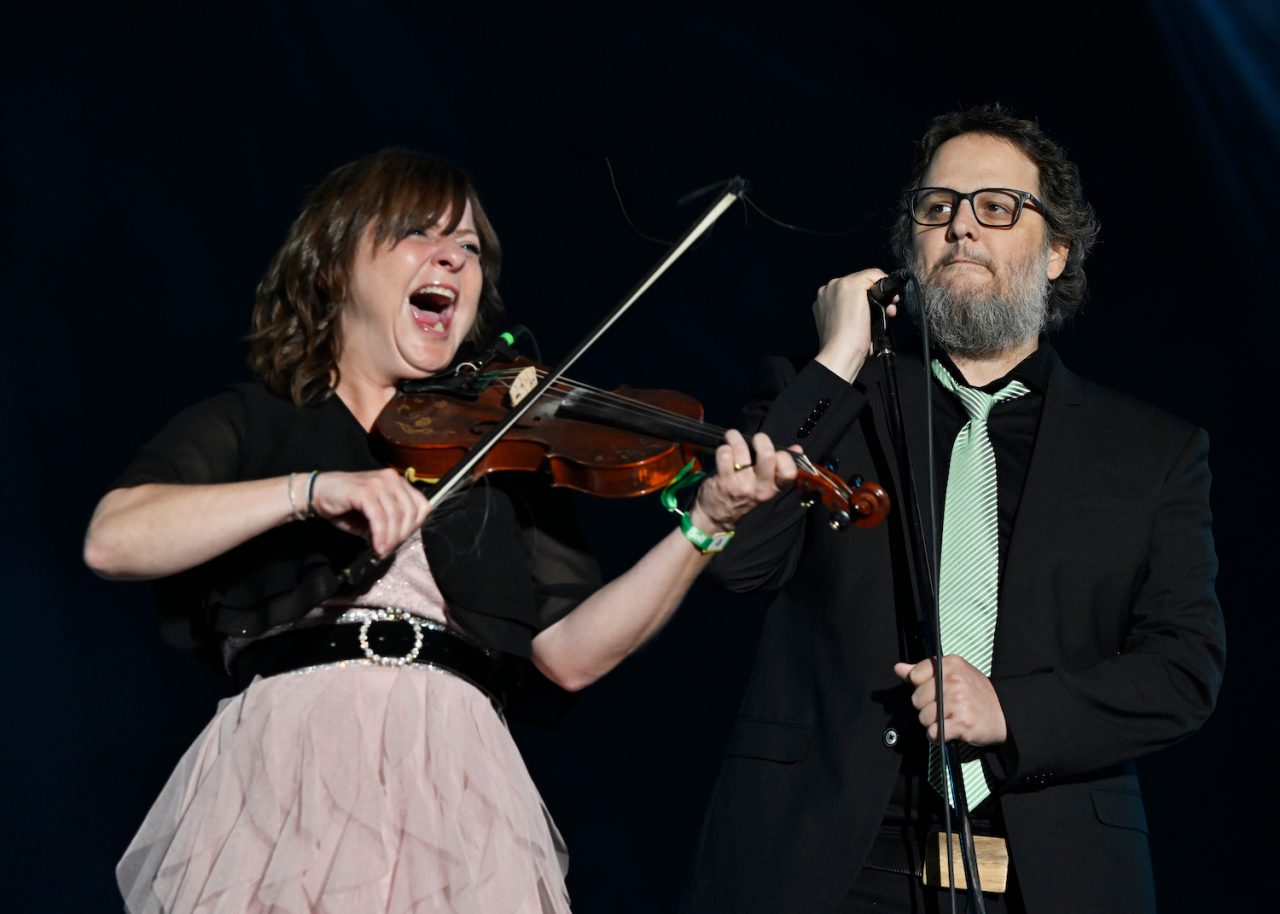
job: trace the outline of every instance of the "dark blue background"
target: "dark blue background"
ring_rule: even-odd
[[[829,238],[784,231],[739,207],[656,288],[573,374],[595,384],[676,387],[700,396],[714,421],[732,424],[755,355],[813,349],[812,294],[828,278],[870,265],[889,266],[885,232],[917,138],[936,112],[994,99],[1042,122],[1078,161],[1104,229],[1089,271],[1095,300],[1057,343],[1072,368],[1207,426],[1213,443],[1214,504],[1232,661],[1218,712],[1200,734],[1142,764],[1163,910],[1217,910],[1248,901],[1267,878],[1263,853],[1276,791],[1264,767],[1266,669],[1276,606],[1263,574],[1274,548],[1273,446],[1264,451],[1259,423],[1272,420],[1276,291],[1280,15],[1270,3],[1157,2],[1102,16],[1061,4],[1010,16],[913,4],[739,5],[727,11],[683,3],[461,5],[375,1],[59,8],[9,21],[3,41],[4,313],[0,402],[5,428],[3,543],[11,601],[2,667],[10,703],[4,759],[6,909],[28,911],[116,910],[111,868],[172,765],[207,719],[224,681],[158,639],[147,586],[102,583],[80,564],[80,540],[93,505],[133,452],[175,410],[245,375],[243,342],[254,285],[310,186],[338,163],[395,143],[441,153],[471,169],[507,249],[504,290],[513,318],[533,327],[549,360],[563,353],[660,253],[624,222],[605,164],[609,158],[630,217],[649,234],[673,238],[703,205],[676,206],[683,193],[737,173],[751,178],[756,203],[785,222],[846,234]],[[716,762],[750,660],[763,604],[696,588],[676,621],[647,649],[585,695],[555,732],[519,728],[518,739],[574,854],[570,885],[579,912],[669,911],[684,876]],[[671,524],[653,498],[626,504],[583,503],[583,516],[608,570],[618,572]]]

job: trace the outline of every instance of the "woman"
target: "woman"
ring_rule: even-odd
[[[259,383],[239,385],[179,415],[140,454],[95,510],[84,547],[88,566],[108,578],[158,578],[161,612],[201,644],[216,643],[243,692],[227,702],[180,763],[119,866],[118,875],[130,912],[568,911],[558,838],[501,719],[500,656],[526,657],[563,689],[578,690],[606,673],[662,626],[710,556],[690,543],[723,531],[795,478],[794,464],[757,436],[754,459],[741,436],[730,431],[684,522],[622,576],[603,587],[559,494],[538,479],[491,478],[450,501],[424,526],[430,509],[424,495],[370,454],[367,432],[401,380],[436,375],[493,338],[500,313],[498,240],[465,175],[439,159],[390,149],[335,170],[314,191],[258,288],[250,359]],[[369,545],[390,560],[375,581],[360,588],[339,587],[339,573]]]

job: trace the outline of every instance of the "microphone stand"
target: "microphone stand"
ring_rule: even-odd
[[[905,432],[905,421],[898,390],[895,351],[884,303],[869,296],[872,309],[872,339],[874,356],[881,364],[887,401],[887,421],[898,464],[898,474],[903,483],[902,499],[915,575],[917,630],[925,653],[933,659],[938,711],[938,737],[944,764],[943,780],[953,796],[943,798],[949,891],[953,914],[957,910],[951,809],[954,804],[960,829],[962,866],[973,909],[979,914],[986,914],[973,839],[971,817],[964,791],[961,760],[946,744],[943,688],[940,616],[933,570],[938,553],[932,434],[932,381],[929,370],[927,321],[920,321],[925,375],[925,417],[928,446],[929,492],[934,541],[933,548],[926,548],[918,487]],[[899,271],[905,275],[904,297],[912,284],[919,295],[919,283],[913,273]],[[891,300],[893,292],[879,297]]]

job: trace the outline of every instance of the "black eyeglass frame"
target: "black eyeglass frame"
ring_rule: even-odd
[[[990,228],[1004,229],[1011,228],[1018,223],[1024,208],[1028,206],[1042,216],[1047,221],[1049,217],[1043,203],[1033,193],[1010,188],[996,187],[981,188],[968,193],[961,193],[951,188],[930,186],[915,188],[907,192],[906,197],[909,215],[914,223],[926,227],[937,227],[948,226],[954,221],[962,203],[968,201],[979,225]],[[975,200],[977,195],[994,191],[1010,194],[1018,198],[1012,219],[1008,224],[986,223],[978,212]],[[951,194],[953,198],[952,211],[949,219],[944,222],[923,222],[916,215],[915,199],[919,194],[933,191],[941,191]]]

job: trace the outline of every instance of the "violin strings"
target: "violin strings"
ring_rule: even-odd
[[[663,419],[678,429],[683,429],[693,434],[712,434],[722,438],[725,429],[700,420],[570,379],[561,378],[546,395],[556,394],[561,400],[575,392],[581,393],[583,400],[596,404],[614,406],[634,416]],[[806,454],[791,454],[800,468],[812,475],[823,475]],[[493,373],[492,377],[509,388],[510,384],[509,378],[515,378],[523,369],[503,369]],[[538,377],[545,377],[545,370],[538,370]]]
[[[674,427],[691,435],[712,435],[718,437],[723,436],[724,430],[711,424],[639,401],[566,379],[562,379],[545,395],[563,400],[576,392],[584,403],[602,406],[612,406],[625,414],[638,417],[664,420]],[[505,379],[519,373],[518,370],[505,370],[500,372],[494,372],[490,377],[509,389],[510,383]]]
[[[699,420],[608,391],[568,379],[562,379],[559,383],[568,389],[568,393],[583,391],[583,399],[598,404],[616,405],[634,415],[644,415],[665,419],[674,424],[693,431],[706,432],[722,436],[724,429]],[[799,465],[810,473],[818,474],[818,470],[805,454],[795,455]],[[494,377],[500,380],[519,373],[519,368],[494,372]],[[565,391],[554,390],[562,399],[567,395]]]
[[[605,391],[591,386],[570,381],[574,391],[581,391],[583,400],[597,404],[614,406],[633,415],[663,419],[681,428],[722,437],[725,430],[699,419],[688,416],[609,391]]]
[[[556,395],[563,399],[572,393],[578,393],[584,402],[602,406],[613,406],[632,416],[661,419],[692,434],[723,436],[724,429],[694,418],[572,380],[562,378],[546,395]],[[510,386],[505,379],[518,374],[518,370],[512,369],[493,373],[493,378]],[[540,372],[540,376],[545,376],[545,372]]]

